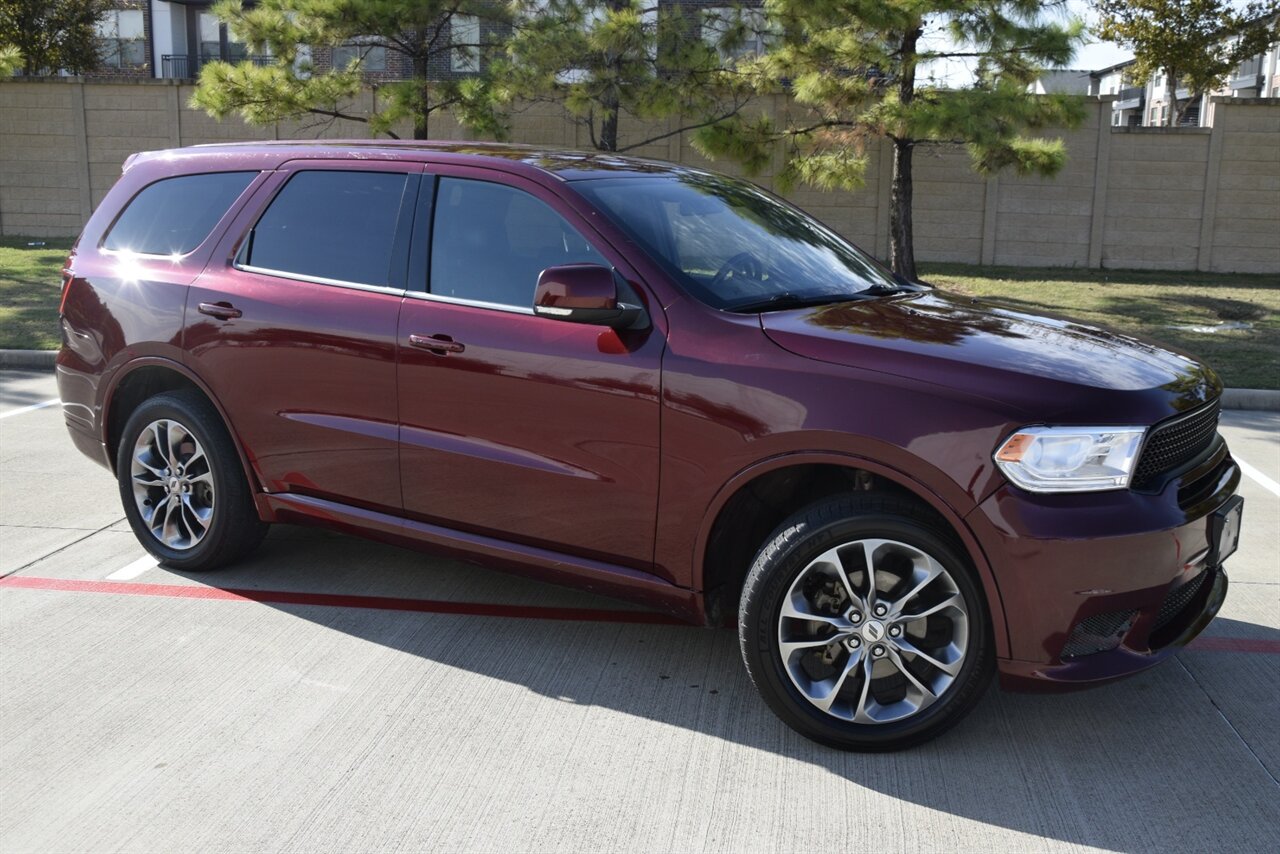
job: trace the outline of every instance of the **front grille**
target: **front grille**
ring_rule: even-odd
[[[1221,454],[1221,458],[1211,469],[1191,480],[1184,479],[1183,483],[1179,486],[1178,497],[1179,507],[1185,510],[1192,508],[1213,496],[1224,477],[1234,464],[1223,450]]]
[[[1208,571],[1203,569],[1196,576],[1168,593],[1159,611],[1151,632],[1153,636],[1157,634],[1179,616],[1192,602],[1208,577]]]
[[[1132,625],[1136,610],[1124,610],[1099,613],[1085,619],[1075,626],[1061,654],[1063,660],[1074,659],[1115,648]]]
[[[1220,404],[1217,399],[1194,411],[1163,423],[1154,428],[1144,447],[1135,469],[1132,485],[1135,489],[1149,488],[1158,484],[1163,475],[1193,460],[1210,446],[1217,432]]]

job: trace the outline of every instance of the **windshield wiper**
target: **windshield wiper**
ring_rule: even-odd
[[[858,294],[834,294],[805,296],[790,292],[782,292],[766,298],[729,307],[727,310],[738,313],[754,313],[785,310],[857,300],[861,298]]]
[[[904,292],[906,289],[899,285],[895,285],[879,283],[875,283],[867,288],[866,292],[878,296],[892,295]]]

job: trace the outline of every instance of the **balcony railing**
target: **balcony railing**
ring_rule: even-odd
[[[200,68],[206,63],[221,60],[232,62],[251,61],[254,65],[265,66],[275,63],[275,57],[267,55],[247,55],[222,57],[217,55],[178,54],[180,55],[162,55],[162,71],[163,78],[194,78],[198,76]]]
[[[1136,109],[1141,107],[1143,100],[1145,91],[1145,87],[1127,87],[1120,90],[1113,108],[1119,110]]]
[[[1263,69],[1263,56],[1257,56],[1244,61],[1237,66],[1232,73],[1227,86],[1232,90],[1259,87],[1261,83],[1261,77]]]

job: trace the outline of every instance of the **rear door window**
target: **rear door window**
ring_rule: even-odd
[[[239,263],[257,270],[373,286],[387,286],[392,282],[391,265],[404,196],[409,176],[402,172],[306,170],[294,174],[261,216],[246,243]]]
[[[185,175],[161,180],[149,185],[136,195],[117,219],[103,241],[103,248],[108,250],[153,255],[179,255],[188,253],[201,244],[231,205],[241,194],[258,173],[247,171]]]

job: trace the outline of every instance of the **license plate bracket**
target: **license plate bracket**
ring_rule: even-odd
[[[1220,565],[1238,549],[1242,518],[1243,500],[1242,496],[1233,496],[1211,516],[1209,531],[1210,558],[1209,565],[1214,566]]]

